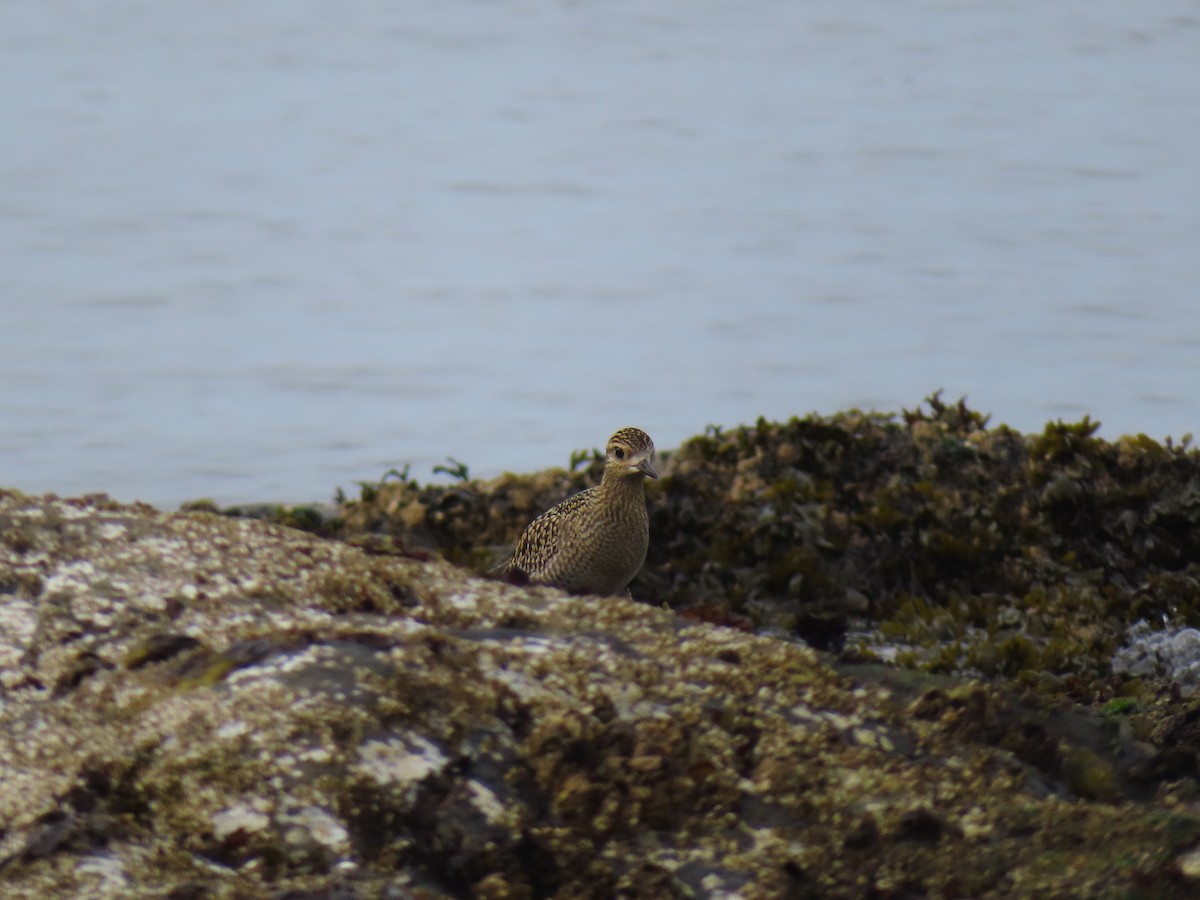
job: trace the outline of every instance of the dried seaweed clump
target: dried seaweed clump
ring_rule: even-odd
[[[937,671],[1007,675],[1035,672],[1062,678],[1105,676],[1130,624],[1142,620],[1182,627],[1200,626],[1200,457],[1188,444],[1160,443],[1140,434],[1108,442],[1096,436],[1097,422],[1049,423],[1041,434],[1024,435],[1004,426],[989,427],[987,416],[934,395],[921,407],[898,416],[853,412],[710,430],[663,455],[663,478],[650,486],[651,548],[646,567],[633,586],[634,597],[674,608],[694,618],[800,637],[819,648],[843,648]],[[419,553],[434,550],[483,573],[532,516],[596,479],[595,458],[586,469],[423,488],[406,479],[375,486],[342,506],[342,537],[389,552]]]

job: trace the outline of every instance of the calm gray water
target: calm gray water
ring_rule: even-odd
[[[969,3],[814,0],[539,2],[255,0],[251,2],[4,0],[0,23],[0,484],[63,494],[97,490],[166,505],[206,495],[219,501],[318,500],[408,462],[422,479],[448,454],[484,475],[565,463],[571,448],[601,445],[615,427],[636,423],[667,448],[708,425],[856,407],[899,411],[940,387],[1024,431],[1090,412],[1108,434],[1184,435],[1200,423],[1200,13],[1192,0]]]

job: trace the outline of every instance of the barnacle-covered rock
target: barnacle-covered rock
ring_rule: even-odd
[[[986,684],[864,664],[837,671],[807,646],[694,621],[626,599],[579,597],[481,579],[439,560],[374,552],[261,521],[0,492],[0,879],[12,896],[682,897],[1081,896],[1127,891],[1164,897],[1193,895],[1200,824],[1188,775],[1166,766],[1112,721],[1064,711]],[[1179,708],[1170,735],[1186,735],[1186,714]]]
[[[533,515],[599,479],[598,455],[577,454],[572,469],[424,487],[396,472],[329,510],[248,507],[230,518],[206,503],[173,515],[94,497],[72,501],[0,491],[0,880],[14,896],[810,897],[1192,895],[1200,888],[1200,704],[1189,651],[1200,623],[1200,459],[1188,446],[1133,436],[1104,442],[1089,419],[1024,436],[937,396],[900,417],[854,412],[708,432],[661,456],[663,477],[650,486],[651,554],[628,599],[575,597],[483,578]]]

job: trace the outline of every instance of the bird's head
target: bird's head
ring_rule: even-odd
[[[616,432],[609,440],[606,447],[606,471],[622,477],[644,477],[657,478],[658,474],[653,463],[655,452],[654,444],[646,433],[637,428],[627,427]]]

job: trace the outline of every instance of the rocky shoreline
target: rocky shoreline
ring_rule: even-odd
[[[710,432],[663,456],[662,479],[650,486],[651,555],[628,600],[587,598],[501,583],[484,575],[531,516],[596,479],[595,454],[577,456],[574,468],[433,488],[393,475],[327,512],[306,508],[248,511],[179,510],[0,491],[0,895],[132,897],[1191,897],[1200,891],[1200,707],[1191,677],[1200,615],[1200,456],[1189,447],[1132,437],[1103,442],[1087,420],[1023,436],[938,397],[898,418],[854,413]]]

